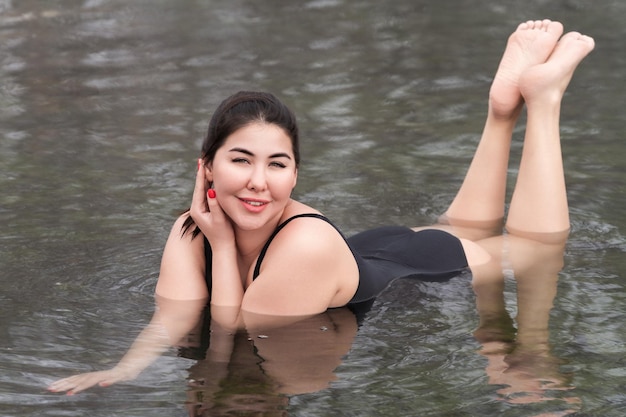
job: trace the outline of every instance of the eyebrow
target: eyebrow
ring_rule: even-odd
[[[229,152],[237,152],[245,154],[251,156],[255,156],[252,152],[244,148],[235,147],[235,148],[230,149]],[[292,159],[290,155],[286,153],[278,153],[272,154],[271,153],[270,158],[278,158],[283,157],[291,160]]]

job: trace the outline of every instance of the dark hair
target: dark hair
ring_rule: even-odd
[[[213,161],[217,151],[231,134],[244,127],[253,123],[263,123],[272,124],[282,128],[291,140],[296,168],[299,167],[300,159],[298,127],[294,113],[273,94],[266,92],[240,91],[223,100],[215,111],[209,123],[207,134],[202,145],[201,156],[205,164]],[[189,216],[184,222],[182,230],[184,235],[195,223]],[[192,238],[201,232],[199,228],[195,227],[192,234]]]
[[[273,124],[282,128],[291,140],[296,166],[298,168],[300,160],[298,129],[295,116],[287,106],[271,93],[259,92],[240,91],[225,99],[217,108],[210,121],[207,134],[202,146],[202,158],[206,164],[212,161],[217,151],[223,144],[229,136],[239,129],[255,122]]]

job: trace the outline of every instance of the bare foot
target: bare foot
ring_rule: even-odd
[[[578,65],[594,48],[595,44],[593,38],[576,32],[569,32],[561,38],[549,59],[545,63],[529,67],[519,78],[519,86],[521,94],[528,105],[533,102],[544,100],[549,104],[559,103]]]
[[[528,21],[520,24],[515,32],[511,34],[490,90],[490,109],[495,117],[508,119],[518,115],[523,102],[519,87],[519,79],[522,73],[532,66],[546,62],[563,32],[563,24],[547,20]]]

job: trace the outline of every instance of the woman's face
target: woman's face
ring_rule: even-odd
[[[262,227],[272,221],[278,221],[282,215],[285,207],[290,200],[291,193],[296,184],[297,170],[290,138],[280,126],[256,121],[239,129],[230,135],[216,153],[212,162],[207,165],[206,172],[207,179],[212,182],[220,205],[236,227],[245,230],[254,230]]]

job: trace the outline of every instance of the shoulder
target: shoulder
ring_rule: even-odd
[[[293,200],[284,213],[279,225],[283,225],[281,231],[277,234],[276,239],[282,236],[282,240],[288,237],[293,243],[300,238],[306,243],[307,239],[324,238],[339,238],[339,240],[344,240],[341,234],[331,221],[319,211],[302,203]]]
[[[195,226],[192,220],[190,223],[190,217],[189,212],[185,212],[176,219],[170,231],[166,245],[187,247],[203,247],[203,235],[199,234],[194,239],[193,233]]]
[[[317,253],[326,253],[333,250],[336,246],[344,247],[349,249],[342,234],[339,231],[326,217],[322,218],[315,216],[303,216],[301,217],[292,217],[289,221],[276,236],[272,245],[281,246],[285,246],[285,250],[303,251],[308,254]],[[318,213],[310,213],[318,215]]]
[[[321,219],[313,217],[299,217],[286,224],[271,243],[261,266],[259,276],[248,288],[242,307],[247,311],[266,314],[285,315],[320,313],[330,307],[338,307],[346,304],[355,292],[358,284],[358,267],[350,249],[343,237],[332,225]]]
[[[161,262],[160,272],[155,293],[163,297],[175,299],[194,299],[207,297],[207,289],[204,280],[205,273],[204,240],[202,234],[192,238],[192,229],[183,234],[183,228],[189,215],[185,213],[177,218],[173,225],[166,243]]]

